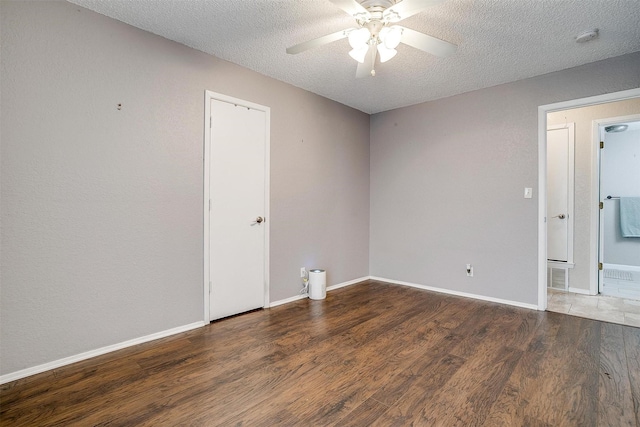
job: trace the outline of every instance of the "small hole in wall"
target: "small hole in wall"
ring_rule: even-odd
[[[122,103],[118,103],[117,105],[117,109],[120,110],[122,109]]]

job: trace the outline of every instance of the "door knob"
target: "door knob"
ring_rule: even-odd
[[[252,226],[258,224],[262,223],[264,220],[261,216],[257,217],[255,221],[252,223],[251,224]]]
[[[551,217],[553,218],[555,218],[564,219],[566,217],[565,214],[560,214],[555,216]]]

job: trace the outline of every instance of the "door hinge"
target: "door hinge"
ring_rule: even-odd
[[[599,202],[599,209],[603,209],[604,208],[604,204],[603,202]]]
[[[212,128],[212,116],[210,116],[210,128]]]
[[[603,270],[603,263],[598,263],[598,270]]]
[[[603,149],[604,147],[604,141],[600,141],[600,149]]]
[[[213,293],[212,292],[212,283],[213,282],[209,281],[209,294]]]

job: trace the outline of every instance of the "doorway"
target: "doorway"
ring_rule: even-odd
[[[269,304],[268,256],[269,242],[269,150],[270,108],[249,102],[208,91],[205,95],[204,192],[204,316],[206,322],[265,307]]]
[[[579,284],[579,288],[573,290],[576,294],[580,293],[593,295],[597,294],[598,272],[597,268],[598,258],[598,233],[580,233],[578,229],[580,220],[582,226],[590,230],[597,230],[598,224],[598,199],[599,201],[597,175],[590,172],[597,169],[597,148],[588,143],[593,152],[588,154],[586,169],[579,170],[578,163],[579,154],[576,147],[576,192],[579,187],[578,180],[579,175],[584,175],[589,183],[586,187],[588,192],[584,197],[575,196],[575,251],[574,255],[575,267],[571,274],[577,273],[578,267],[583,269],[578,277],[572,278],[573,285]],[[539,192],[540,196],[538,210],[538,308],[544,311],[547,307],[547,198],[547,146],[546,133],[548,125],[555,124],[547,121],[549,114],[566,110],[594,106],[600,106],[610,103],[627,100],[640,101],[640,88],[542,106],[538,107],[539,117],[538,123],[539,145]],[[588,130],[587,143],[593,139],[592,130]],[[576,130],[576,145],[581,139]],[[563,118],[562,124],[574,120]],[[593,270],[590,266],[597,266]]]
[[[599,294],[640,300],[640,219],[637,212],[632,212],[629,205],[633,208],[634,204],[639,206],[635,211],[640,211],[640,115],[629,116],[598,120],[598,132],[601,146],[599,163],[600,207],[599,227],[600,231],[599,248]]]

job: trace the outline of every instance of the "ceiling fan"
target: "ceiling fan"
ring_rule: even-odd
[[[396,24],[397,22],[414,15],[429,7],[442,3],[446,0],[328,0],[355,18],[358,27],[346,29],[295,45],[286,49],[288,54],[295,54],[343,39],[348,38],[352,49],[348,54],[358,62],[356,77],[375,76],[375,69],[376,57],[383,63],[394,57],[397,53],[396,48],[401,42],[415,48],[440,57],[445,57],[455,52],[458,46],[448,42]]]

